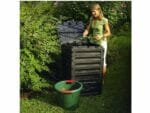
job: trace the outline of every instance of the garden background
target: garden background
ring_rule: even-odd
[[[103,91],[101,95],[84,97],[81,97],[80,107],[74,111],[68,111],[63,109],[59,107],[55,99],[55,93],[53,89],[53,86],[58,79],[57,76],[61,73],[57,71],[61,68],[59,63],[61,56],[59,37],[57,35],[57,25],[65,21],[74,19],[75,20],[84,22],[85,27],[88,22],[90,15],[89,8],[92,2],[85,1],[79,2],[67,2],[53,1],[37,2],[21,1],[20,4],[20,86],[21,101],[20,103],[21,109],[21,113],[74,113],[131,113],[131,19],[131,1],[108,1],[98,2],[102,7],[103,12],[105,17],[108,18],[112,34],[112,35],[108,40],[108,55],[107,59],[108,63],[108,68],[107,75],[105,79],[105,83],[103,87]]]

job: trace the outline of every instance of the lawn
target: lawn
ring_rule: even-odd
[[[30,98],[26,99],[20,99],[20,112],[23,113],[131,113],[131,40],[130,35],[125,35],[123,36],[113,37],[113,38],[109,40],[108,60],[108,65],[107,74],[105,78],[105,82],[103,86],[103,90],[101,95],[91,96],[81,96],[80,101],[80,106],[74,111],[69,111],[62,108],[58,106],[55,96],[55,92],[53,91],[44,91],[43,93],[37,94],[36,94]]]

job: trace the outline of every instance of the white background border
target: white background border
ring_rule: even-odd
[[[8,0],[6,1],[1,1],[0,4],[0,113],[18,113],[19,111],[19,82],[20,84],[19,75],[19,1]]]
[[[5,1],[1,1],[0,4],[0,92],[0,113],[19,113],[20,111],[19,88],[20,83],[19,72],[19,61],[20,63],[19,56],[19,16],[20,12],[19,5],[19,1],[12,0],[9,0]],[[150,27],[150,16],[149,18],[150,10],[150,5],[148,0],[132,0],[132,113],[150,113],[150,49],[150,35],[149,37],[150,30],[149,25]]]

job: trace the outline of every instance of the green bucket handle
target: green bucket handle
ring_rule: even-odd
[[[69,94],[74,92],[71,90],[61,90],[62,94],[63,93]],[[76,81],[74,80],[65,80],[66,83],[74,83]]]
[[[74,80],[65,80],[66,83],[74,83],[76,81]]]

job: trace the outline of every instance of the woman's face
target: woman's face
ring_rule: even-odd
[[[99,11],[95,9],[90,12],[92,12],[92,16],[95,18],[99,17]]]

